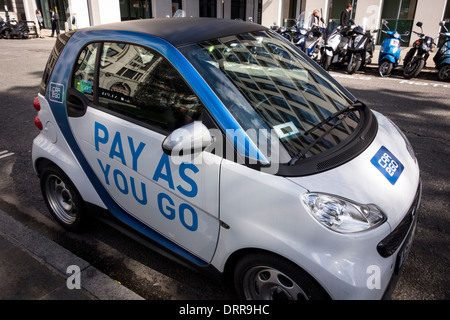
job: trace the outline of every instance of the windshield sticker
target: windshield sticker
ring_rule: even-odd
[[[402,172],[404,167],[400,161],[386,148],[383,145],[379,150],[374,156],[371,160],[371,162],[387,179],[393,186],[396,183]]]
[[[51,82],[50,85],[49,100],[55,102],[59,103],[63,103],[64,85],[62,84],[55,83]]]
[[[300,133],[299,132],[299,131],[292,121],[291,122],[285,123],[278,125],[274,126],[273,128],[279,137],[280,139],[288,137],[292,135]]]

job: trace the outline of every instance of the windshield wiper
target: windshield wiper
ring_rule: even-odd
[[[336,112],[331,115],[304,133],[305,136],[316,130],[337,117],[342,114],[348,112],[352,112],[355,110],[364,108],[366,106],[362,103],[358,101],[353,104],[348,106],[347,107]],[[321,136],[317,139],[312,142],[304,148],[295,156],[289,161],[288,165],[291,166],[295,165],[299,160],[306,156],[310,149],[320,141],[321,141],[323,137],[340,124],[342,122],[337,122]]]

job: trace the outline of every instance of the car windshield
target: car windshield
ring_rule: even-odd
[[[360,118],[358,108],[353,108],[356,99],[343,88],[314,62],[301,53],[272,31],[260,31],[232,36],[199,43],[180,48],[180,50],[199,72],[222,101],[244,130],[268,129],[276,133],[283,148],[284,155],[279,157],[280,163],[287,163],[300,158],[309,158],[333,147],[347,139],[357,126]]]

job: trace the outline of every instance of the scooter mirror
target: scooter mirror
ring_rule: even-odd
[[[421,28],[423,24],[422,25],[422,21],[421,23],[420,21],[416,23],[416,27],[417,26]]]
[[[445,24],[445,21],[440,21],[439,24],[442,28]]]

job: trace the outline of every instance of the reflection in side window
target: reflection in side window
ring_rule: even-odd
[[[98,97],[99,105],[106,108],[151,125],[167,133],[190,122],[201,119],[202,106],[199,100],[172,65],[157,53],[138,46],[121,43],[104,43],[100,63]]]
[[[74,75],[73,85],[75,89],[82,93],[91,101],[93,101],[93,88],[94,78],[95,64],[97,52],[98,45],[97,43],[93,43],[84,48],[79,55]]]

